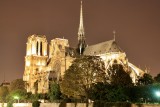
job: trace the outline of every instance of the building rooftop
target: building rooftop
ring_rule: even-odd
[[[10,82],[4,80],[0,86],[9,86],[10,84]]]
[[[111,40],[103,42],[97,44],[86,47],[85,52],[84,50],[84,55],[98,55],[107,53],[112,52],[123,52],[120,48],[115,41],[116,40]]]

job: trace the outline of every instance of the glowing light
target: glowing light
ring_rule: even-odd
[[[19,97],[18,96],[14,96],[14,99],[19,99]]]
[[[12,97],[16,100],[18,100],[18,104],[19,102],[19,97],[17,96]]]
[[[160,97],[160,91],[156,91],[155,94],[157,97]]]

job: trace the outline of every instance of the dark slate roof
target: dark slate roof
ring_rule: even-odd
[[[111,52],[123,52],[114,40],[110,40],[108,41],[103,42],[93,45],[89,46],[85,48],[84,55],[94,55],[92,56],[96,55],[103,54]]]
[[[10,83],[4,80],[0,86],[9,86],[10,84]]]
[[[65,47],[65,54],[66,56],[77,57],[79,55],[76,49],[76,48],[69,47]]]

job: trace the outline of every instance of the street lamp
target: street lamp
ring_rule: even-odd
[[[160,91],[156,91],[155,93],[157,97],[160,97]]]
[[[158,101],[160,101],[160,90],[156,91],[155,90],[155,94],[157,97]]]
[[[18,100],[18,104],[19,102],[19,97],[18,96],[14,96],[14,99]]]

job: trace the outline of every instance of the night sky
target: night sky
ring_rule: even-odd
[[[113,30],[116,30],[116,41],[123,51],[125,51],[130,62],[143,69],[144,69],[146,65],[150,69],[150,73],[154,76],[160,73],[160,20],[160,0],[83,0],[83,11],[85,32],[86,40],[88,45],[90,45],[109,40],[113,39]],[[49,44],[51,39],[57,38],[65,38],[69,40],[70,46],[75,47],[77,44],[77,36],[79,23],[80,5],[80,0],[16,0],[0,0],[0,61],[0,84],[4,79],[4,71],[5,73],[5,78],[8,82],[17,78],[22,78],[24,70],[24,57],[26,53],[26,44],[28,36],[34,34],[39,34],[46,35]]]

